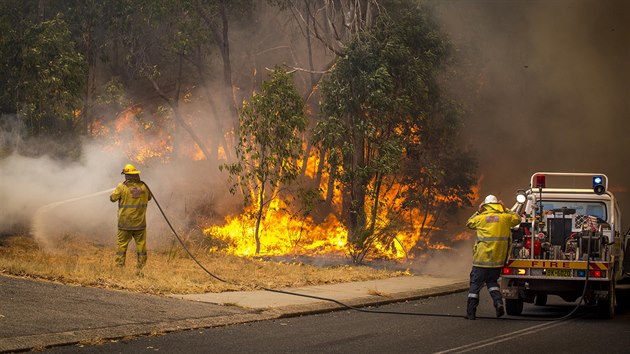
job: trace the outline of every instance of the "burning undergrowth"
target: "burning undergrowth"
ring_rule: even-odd
[[[312,217],[297,217],[284,209],[275,207],[268,210],[262,223],[262,234],[261,239],[264,245],[263,255],[294,255],[333,254],[342,255],[346,253],[347,235],[343,227],[333,215],[329,215],[322,223],[316,224]],[[212,226],[204,230],[204,234],[220,243],[223,246],[214,250],[245,256],[255,255],[254,228],[255,219],[253,214],[247,210],[243,213],[235,216],[227,216],[225,225]]]
[[[252,204],[243,208],[239,198],[229,195],[225,174],[219,173],[216,165],[225,162],[225,154],[219,154],[221,158],[215,164],[200,154],[200,150],[191,140],[167,132],[176,130],[170,121],[157,112],[150,114],[136,106],[122,112],[113,120],[96,124],[93,130],[95,137],[105,142],[106,150],[124,151],[126,156],[143,170],[143,179],[150,184],[154,194],[167,206],[167,212],[185,228],[203,230],[204,235],[211,240],[211,252],[220,252],[242,256],[333,255],[344,256],[348,254],[348,231],[340,220],[340,210],[341,198],[338,185],[330,183],[329,176],[321,170],[321,158],[313,148],[313,154],[302,162],[304,169],[301,185],[309,185],[315,194],[312,198],[310,207],[305,207],[299,189],[285,190],[272,200],[262,218],[260,227],[262,248],[259,254],[255,253],[254,234],[256,204]],[[373,259],[408,259],[424,249],[448,249],[451,245],[433,240],[426,235],[441,229],[434,223],[433,215],[412,208],[404,220],[393,221],[391,215],[401,215],[400,195],[404,192],[403,187],[393,182],[383,194],[380,200],[392,207],[383,208],[377,217],[379,228],[388,233],[387,227],[399,222],[390,244],[373,243]],[[209,146],[213,144],[210,137],[205,143]]]

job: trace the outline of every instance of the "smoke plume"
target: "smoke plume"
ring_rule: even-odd
[[[99,244],[115,244],[117,213],[117,204],[109,201],[110,192],[124,179],[120,172],[126,163],[134,163],[141,171],[141,177],[149,186],[173,225],[181,232],[188,229],[190,221],[200,205],[212,205],[218,197],[228,200],[224,177],[218,178],[218,169],[208,167],[206,163],[189,160],[155,164],[138,164],[130,160],[120,151],[106,147],[94,141],[82,145],[80,159],[74,163],[52,158],[49,154],[39,157],[29,157],[15,152],[0,161],[0,198],[4,201],[0,206],[0,234],[10,235],[31,233],[42,246],[53,249],[57,241],[63,238],[75,238]],[[150,202],[147,217],[150,246],[160,246],[172,239],[171,232],[154,202]],[[230,210],[230,203],[225,202],[223,210]]]
[[[469,143],[478,151],[481,173],[484,177],[481,194],[497,194],[508,204],[513,203],[515,190],[528,187],[531,173],[541,171],[580,172],[598,172],[606,174],[610,180],[610,188],[620,200],[622,210],[630,211],[628,184],[630,177],[630,141],[627,137],[628,119],[630,115],[630,48],[627,44],[630,37],[630,3],[626,1],[566,0],[545,1],[531,0],[498,1],[490,0],[448,0],[435,2],[441,23],[457,49],[459,81],[451,84],[457,94],[466,102],[469,114],[466,121],[466,133]]]
[[[30,157],[14,153],[0,161],[0,178],[3,182],[0,186],[0,197],[3,201],[0,216],[1,232],[5,234],[30,224],[37,212],[40,230],[46,229],[51,233],[65,232],[74,227],[78,230],[96,230],[97,234],[111,226],[111,218],[104,217],[111,208],[106,196],[80,199],[71,203],[55,205],[44,209],[46,205],[66,200],[73,199],[112,187],[112,181],[123,159],[115,154],[106,154],[97,145],[85,145],[83,156],[79,161],[69,163],[51,158],[49,154],[41,157]]]

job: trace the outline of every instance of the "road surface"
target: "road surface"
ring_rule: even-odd
[[[581,307],[577,313],[578,317],[563,321],[553,320],[569,313],[575,305],[552,296],[544,308],[525,303],[524,316],[496,319],[487,292],[484,292],[478,314],[481,318],[475,321],[468,321],[463,318],[466,293],[462,293],[372,308],[378,311],[433,314],[437,316],[367,313],[348,310],[324,314],[199,330],[195,330],[102,343],[97,343],[51,348],[46,352],[55,353],[298,353],[457,353],[463,352],[480,353],[593,353],[605,351],[609,353],[630,353],[630,309],[622,308],[613,320],[598,319],[594,308]]]

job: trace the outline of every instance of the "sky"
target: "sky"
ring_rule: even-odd
[[[630,212],[630,140],[628,135],[630,105],[630,1],[612,0],[508,0],[439,0],[437,4],[438,16],[441,24],[455,46],[459,64],[460,81],[450,84],[466,104],[465,139],[478,153],[480,171],[482,175],[481,196],[496,194],[507,204],[513,204],[515,190],[528,187],[531,174],[541,171],[605,173],[609,178],[610,190],[620,199],[621,209]]]

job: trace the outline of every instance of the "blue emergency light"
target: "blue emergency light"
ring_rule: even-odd
[[[604,193],[605,191],[605,187],[603,184],[603,177],[601,176],[594,176],[593,179],[593,189],[596,194],[600,195]]]

